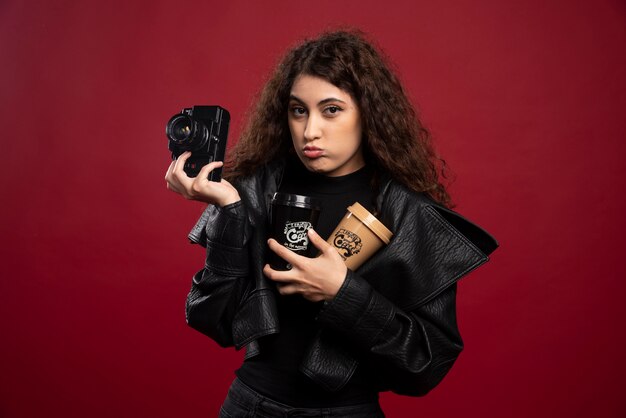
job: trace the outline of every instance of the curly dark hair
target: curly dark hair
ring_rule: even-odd
[[[251,113],[239,140],[233,148],[226,163],[226,178],[231,180],[251,174],[262,165],[293,154],[293,147],[288,122],[288,107],[291,89],[295,79],[301,74],[319,77],[349,93],[357,104],[361,115],[365,161],[374,169],[375,179],[385,173],[415,192],[424,192],[443,205],[451,207],[451,199],[442,180],[446,178],[446,162],[437,155],[432,145],[431,135],[423,125],[396,75],[391,71],[386,59],[361,32],[352,29],[325,33],[314,39],[306,40],[289,51],[279,64],[261,92],[256,107]]]

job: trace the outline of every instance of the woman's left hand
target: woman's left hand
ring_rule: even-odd
[[[308,235],[310,241],[321,253],[317,258],[310,258],[301,256],[286,248],[273,239],[268,240],[268,244],[271,250],[292,265],[292,269],[287,271],[280,271],[272,269],[269,265],[265,265],[263,272],[270,279],[277,282],[279,292],[283,295],[301,294],[306,299],[313,302],[317,302],[334,298],[344,282],[347,272],[347,268],[337,251],[314,231],[309,228]]]

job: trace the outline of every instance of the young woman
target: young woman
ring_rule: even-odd
[[[378,392],[390,390],[405,395],[422,396],[440,382],[464,347],[456,324],[456,281],[486,261],[498,243],[483,230],[449,209],[450,199],[440,179],[443,165],[433,150],[428,132],[424,129],[399,82],[377,50],[361,34],[343,31],[324,34],[302,43],[287,53],[266,85],[247,126],[226,163],[227,180],[208,182],[208,173],[222,165],[222,161],[206,165],[195,179],[186,176],[182,168],[189,154],[184,154],[171,164],[166,175],[168,188],[188,199],[200,200],[209,204],[188,238],[206,247],[205,267],[194,276],[186,307],[188,324],[223,346],[246,347],[246,356],[220,412],[221,416],[321,416],[368,417],[384,416],[378,403]],[[270,197],[277,191],[316,197],[323,202],[317,231],[309,230],[309,240],[321,253],[316,259],[299,256],[268,237]],[[355,271],[348,270],[336,250],[325,241],[353,202],[361,203],[394,233],[391,242]],[[288,271],[274,271],[266,262],[272,251],[294,266]]]

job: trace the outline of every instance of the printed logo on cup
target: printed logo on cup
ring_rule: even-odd
[[[307,234],[308,229],[312,228],[312,224],[309,222],[287,222],[284,229],[284,233],[286,241],[283,245],[291,250],[296,251],[306,250],[308,247],[308,242],[309,242]]]
[[[344,229],[340,229],[335,232],[335,236],[333,242],[334,246],[338,249],[340,254],[344,260],[351,256],[359,253],[362,247],[362,241],[360,237],[356,234],[348,230]]]

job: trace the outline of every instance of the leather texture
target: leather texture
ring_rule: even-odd
[[[496,240],[485,231],[453,211],[439,205],[424,194],[416,194],[392,180],[386,180],[377,199],[381,220],[394,234],[390,243],[354,272],[349,270],[345,281],[337,296],[322,308],[317,318],[321,329],[309,348],[300,367],[302,372],[330,392],[340,390],[349,380],[359,364],[372,369],[381,378],[376,380],[380,391],[391,390],[399,394],[422,396],[436,386],[450,369],[464,347],[456,322],[456,281],[489,260],[488,255],[498,247]],[[212,338],[222,346],[247,347],[246,358],[260,353],[259,338],[280,331],[276,305],[277,293],[273,284],[261,273],[266,259],[269,204],[269,197],[278,189],[285,164],[279,162],[267,166],[257,174],[235,183],[243,201],[221,208],[209,205],[188,236],[190,240],[207,248],[205,267],[195,274],[186,305],[186,318],[189,325]]]

